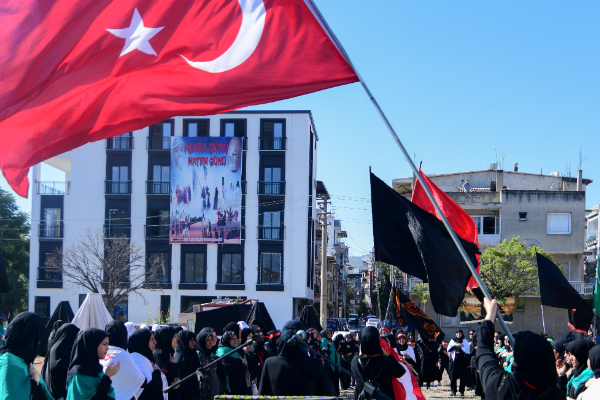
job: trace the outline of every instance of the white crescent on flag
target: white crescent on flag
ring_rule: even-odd
[[[234,41],[227,51],[217,58],[211,61],[202,62],[198,61],[194,62],[181,55],[191,67],[212,73],[221,73],[232,69],[238,66],[248,59],[257,47],[263,32],[265,21],[266,11],[262,0],[239,0],[243,15],[241,27]]]

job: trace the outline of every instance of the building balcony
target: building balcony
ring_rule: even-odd
[[[54,222],[43,222],[39,224],[39,239],[62,239],[64,234],[64,227],[62,222],[58,223]]]
[[[264,195],[285,195],[285,181],[257,181],[257,193]]]
[[[279,151],[286,149],[286,137],[281,137],[259,136],[259,150],[264,151],[272,150]]]
[[[105,180],[105,193],[108,194],[126,195],[131,194],[131,180],[123,181],[119,181]]]
[[[36,181],[36,193],[40,195],[66,195],[70,194],[70,181]]]
[[[171,136],[147,136],[147,149],[154,151],[171,151]]]
[[[166,181],[146,181],[146,193],[149,194],[162,194],[166,195],[170,194],[170,191],[171,187],[170,182]]]
[[[588,250],[592,250],[598,247],[598,238],[596,234],[594,233],[590,234],[588,234],[586,240],[585,245],[585,249]]]
[[[471,191],[467,193],[462,191],[450,192],[446,192],[453,200],[459,204],[500,204],[500,192],[485,191],[478,191],[471,188]]]
[[[577,291],[580,295],[584,296],[588,296],[592,297],[593,293],[594,284],[581,281],[569,281],[569,282]]]
[[[62,288],[63,286],[62,274],[60,270],[56,268],[46,267],[37,267],[38,274],[37,283],[37,288]]]
[[[133,150],[133,136],[117,136],[110,138],[106,139],[106,150]]]
[[[145,238],[150,239],[162,239],[169,240],[169,225],[145,225]]]
[[[131,225],[127,224],[104,224],[105,238],[112,238],[127,237],[127,238],[131,236]]]
[[[285,227],[281,226],[273,227],[275,226],[257,226],[257,235],[258,239],[269,240],[285,240]]]

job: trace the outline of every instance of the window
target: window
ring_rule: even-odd
[[[132,149],[132,137],[130,132],[107,139],[107,148],[110,149],[121,150],[125,150]]]
[[[170,165],[152,165],[152,180],[150,193],[155,194],[170,194]]]
[[[282,253],[266,252],[262,252],[260,255],[260,266],[259,283],[264,284],[282,284]]]
[[[571,234],[571,213],[549,213],[548,217],[547,234]]]
[[[456,314],[458,315],[456,317],[442,316],[444,315],[441,316],[442,320],[442,326],[459,326],[461,321],[460,318],[460,314]]]
[[[155,149],[170,150],[171,146],[171,137],[174,133],[174,129],[173,120],[168,120],[155,124],[150,127],[150,132],[151,140],[149,143],[149,149]]]
[[[235,127],[234,123],[225,123],[224,126],[224,136],[227,137],[234,137]]]
[[[240,253],[221,253],[221,264],[220,283],[228,283],[239,284],[243,283],[243,277],[242,254]]]
[[[184,125],[183,136],[192,137],[209,137],[209,119],[184,119]]]
[[[61,208],[44,208],[44,220],[42,232],[42,237],[49,238],[61,238]]]
[[[193,312],[193,306],[202,304],[209,303],[214,299],[214,297],[200,296],[180,296],[180,307],[181,313],[189,313]]]
[[[265,211],[262,217],[263,221],[262,226],[262,232],[261,239],[267,239],[278,240],[283,239],[281,232],[281,224],[282,220],[281,215],[281,211]]]
[[[283,192],[282,188],[283,184],[282,179],[282,167],[263,167],[263,175],[262,190],[259,191],[260,194],[282,194]]]
[[[527,212],[519,212],[519,221],[526,221],[527,219]]]
[[[182,282],[189,283],[205,283],[205,252],[201,252],[197,253],[183,253]]]
[[[125,322],[128,321],[128,298],[126,295],[124,298],[120,299],[118,303],[116,303],[113,309],[110,313],[114,320],[115,319],[121,320]]]
[[[160,298],[160,311],[163,315],[163,319],[165,316],[170,315],[171,296],[169,295],[161,295]]]
[[[109,193],[121,194],[125,194],[129,193],[129,166],[111,166],[111,182],[110,189]]]
[[[60,270],[56,267],[50,267],[52,260],[56,255],[52,252],[46,252],[43,254],[44,260],[44,267],[39,268],[38,275],[38,280],[43,281],[62,281],[62,274]]]
[[[261,122],[262,124],[260,146],[260,150],[285,150],[285,120],[262,120]]]
[[[245,137],[246,133],[246,119],[221,119],[221,129],[220,136],[225,137]]]
[[[159,267],[156,275],[148,282],[153,283],[171,283],[171,278],[170,274],[171,272],[170,257],[170,253],[164,252],[150,252],[148,258],[152,266],[154,262],[157,262]]]
[[[478,234],[500,234],[500,222],[499,217],[495,216],[472,216],[478,230]]]
[[[120,236],[124,236],[128,237],[129,233],[130,221],[128,217],[128,210],[120,208],[112,208],[108,210],[108,223],[106,227],[106,233],[107,237],[111,238],[115,238]]]
[[[43,318],[44,318],[46,322],[49,318],[50,316],[50,297],[42,296],[36,296],[34,302],[35,300],[34,308],[34,312]]]

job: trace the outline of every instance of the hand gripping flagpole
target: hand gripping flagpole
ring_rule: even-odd
[[[306,0],[309,1],[332,39],[337,47],[357,76],[366,93],[369,97],[393,138],[397,144],[414,173],[421,184],[432,204],[458,249],[483,293],[488,299],[493,300],[490,294],[459,240],[457,235],[452,228],[450,224],[437,203],[429,187],[411,158],[403,144],[381,108],[347,54],[341,43],[333,32],[314,2],[313,0]],[[497,308],[496,315],[502,327],[508,336],[514,347],[514,339],[499,310]]]

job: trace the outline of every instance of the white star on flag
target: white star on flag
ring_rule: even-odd
[[[122,29],[108,29],[106,30],[118,37],[126,39],[123,49],[119,57],[124,55],[136,49],[148,54],[157,55],[157,54],[149,43],[149,40],[165,27],[151,28],[145,27],[142,19],[136,7],[135,8],[130,27]]]

